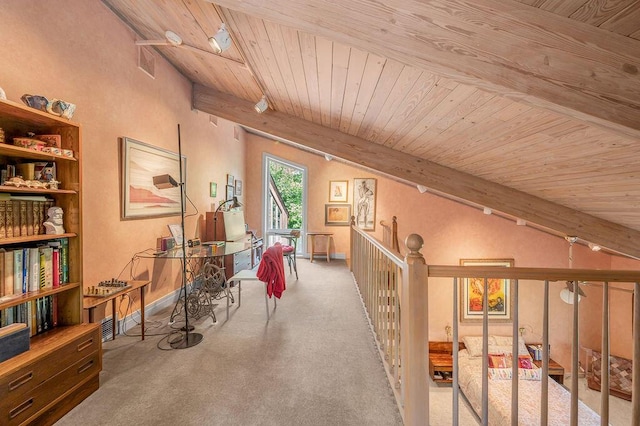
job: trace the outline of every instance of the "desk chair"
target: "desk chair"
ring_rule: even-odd
[[[232,282],[238,282],[238,308],[241,304],[241,285],[242,281],[261,281],[257,276],[259,266],[249,270],[249,269],[240,271],[236,274],[227,280],[227,291],[229,291]],[[266,307],[267,319],[268,321],[270,319],[268,286],[267,282],[263,282],[265,286],[265,303]],[[277,307],[277,298],[274,294],[274,311]],[[280,256],[278,262],[280,265],[283,260],[283,256]],[[261,260],[261,264],[266,261],[266,257],[264,255]],[[283,252],[279,249],[280,253]],[[269,248],[268,251],[273,248]]]
[[[290,271],[291,274],[293,266],[296,275],[296,279],[298,279],[297,265],[296,261],[297,241],[300,236],[300,230],[291,230],[290,234],[277,234],[282,238],[286,238],[288,241],[288,245],[283,245],[283,255],[287,260]]]

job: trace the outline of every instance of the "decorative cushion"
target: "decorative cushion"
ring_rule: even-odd
[[[294,247],[289,245],[283,245],[282,248],[283,253],[290,253],[294,251]]]
[[[512,377],[512,354],[489,354],[488,359],[488,375],[490,379],[497,380],[510,380]],[[541,370],[536,366],[533,363],[530,356],[526,355],[518,355],[518,374],[520,379],[527,380],[541,380]]]

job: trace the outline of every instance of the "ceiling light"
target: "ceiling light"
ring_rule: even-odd
[[[417,187],[417,188],[420,193],[424,193],[428,191],[428,188],[426,186],[418,184]]]
[[[601,250],[601,246],[592,243],[588,243],[588,247],[593,251],[599,251]]]
[[[486,207],[484,207],[483,212],[486,215],[490,215],[492,214],[492,210],[490,208]]]
[[[263,96],[259,102],[255,104],[254,109],[257,111],[255,112],[261,113],[265,112],[268,108],[269,105],[265,96]]]
[[[526,220],[518,218],[516,222],[517,225],[521,226],[525,226],[527,222],[526,221]]]
[[[327,154],[326,153],[324,157],[326,161],[330,161],[334,158],[331,155]]]
[[[231,39],[229,34],[224,23],[222,23],[220,28],[218,32],[213,36],[208,39],[209,43],[216,54],[220,54],[226,50],[231,46]]]

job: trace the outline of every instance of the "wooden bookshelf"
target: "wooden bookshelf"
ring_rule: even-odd
[[[5,144],[0,144],[0,165],[32,161],[53,161],[56,165],[56,180],[61,182],[58,190],[5,186],[0,186],[0,194],[38,195],[53,199],[55,205],[63,208],[65,235],[50,235],[42,234],[7,237],[0,234],[0,247],[9,250],[25,247],[34,247],[64,237],[68,242],[68,283],[61,283],[60,287],[46,289],[0,298],[0,312],[46,297],[56,301],[50,305],[56,310],[56,326],[34,335],[30,338],[29,350],[0,363],[0,425],[35,424],[52,424],[98,388],[102,357],[101,353],[101,333],[98,324],[83,324],[82,267],[82,157],[81,128],[79,124],[11,101],[0,100],[0,127],[5,131]],[[11,145],[13,137],[23,137],[28,133],[61,135],[62,148],[73,150],[75,156],[67,157],[33,150]]]

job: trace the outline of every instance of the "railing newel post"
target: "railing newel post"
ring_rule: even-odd
[[[420,251],[423,246],[424,240],[420,235],[412,234],[406,237],[405,244],[409,251],[404,259],[401,302],[403,323],[401,329],[401,347],[402,383],[404,402],[405,425],[409,426],[429,424],[428,359],[428,293],[427,289],[428,271],[424,257]]]

